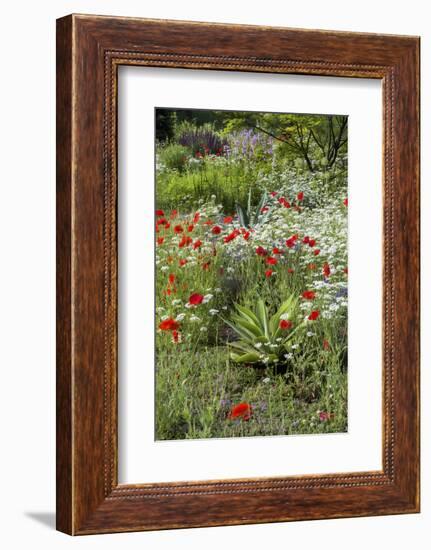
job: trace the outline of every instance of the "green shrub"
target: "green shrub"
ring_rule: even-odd
[[[188,160],[190,156],[190,152],[188,148],[181,145],[175,144],[169,144],[164,147],[159,151],[160,161],[165,167],[172,170],[176,170],[179,172],[183,172],[187,164]]]
[[[178,143],[189,148],[192,152],[194,156],[198,155],[203,157],[209,154],[218,155],[223,155],[225,145],[227,145],[227,141],[216,132],[213,125],[209,123],[198,126],[190,122],[184,122],[177,128],[176,137]]]

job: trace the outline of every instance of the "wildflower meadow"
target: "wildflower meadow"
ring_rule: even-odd
[[[328,433],[347,431],[347,340],[348,282],[347,231],[348,215],[347,180],[347,117],[340,115],[313,115],[156,109],[156,208],[155,213],[156,315],[156,439],[161,440]]]

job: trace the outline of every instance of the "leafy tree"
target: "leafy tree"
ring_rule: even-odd
[[[162,141],[168,141],[172,139],[174,135],[175,131],[176,119],[176,111],[168,109],[156,109],[156,136],[157,140]]]
[[[240,112],[230,113],[231,117],[225,119],[224,132],[227,133],[245,127],[253,128],[270,136],[279,142],[283,143],[287,149],[296,155],[300,155],[305,161],[309,170],[315,172],[318,164],[317,160],[324,160],[323,167],[328,170],[334,165],[340,153],[345,151],[347,147],[347,116],[333,115],[307,115]]]

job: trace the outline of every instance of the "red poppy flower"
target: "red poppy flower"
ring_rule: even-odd
[[[251,418],[252,414],[252,406],[248,403],[244,402],[237,405],[233,406],[227,418],[231,420],[235,419],[239,419],[247,421]]]
[[[323,340],[323,348],[324,350],[328,350],[330,349],[330,345],[328,340],[324,339],[326,340]]]
[[[172,210],[171,214],[170,215],[170,219],[172,220],[176,218],[178,213],[178,211],[176,210]]]
[[[192,232],[194,230],[194,226],[195,225],[192,224],[188,225],[187,230],[188,232]]]
[[[292,322],[288,320],[282,319],[281,321],[280,319],[279,327],[280,329],[285,330],[292,328],[293,324]]]
[[[180,334],[177,330],[173,330],[172,333],[172,340],[175,344],[180,342]]]
[[[159,210],[161,209],[157,210],[156,209],[155,215],[159,217],[159,216],[163,216],[165,215],[163,210]]]
[[[308,244],[310,240],[310,237],[309,236],[305,236],[302,241],[304,244]]]
[[[159,329],[165,331],[179,330],[179,323],[172,318],[170,318],[163,320],[159,325]]]
[[[209,261],[202,264],[202,269],[205,271],[209,269],[210,263]]]
[[[157,239],[157,243],[159,246],[163,244],[164,240],[164,237],[158,237]]]
[[[322,411],[319,414],[319,420],[323,422],[326,421],[328,421],[334,417],[334,414],[332,413],[330,413]]]
[[[265,260],[268,265],[276,265],[278,262],[277,258],[270,256],[271,257],[267,257],[266,260]]]
[[[175,274],[170,273],[168,279],[170,284],[173,284],[174,283],[176,278]]]
[[[169,222],[163,217],[161,218],[159,218],[156,222],[157,227],[159,225],[170,226]]]
[[[346,198],[343,200],[343,203],[347,208],[348,204],[348,198]]]
[[[235,239],[240,233],[241,232],[237,229],[236,229],[230,233],[230,234],[225,237],[224,238],[224,242],[227,243]]]
[[[251,231],[245,231],[243,234],[243,236],[244,240],[248,241],[251,233],[249,232]]]
[[[198,239],[194,242],[193,247],[193,249],[197,249],[198,248],[203,244],[201,240],[199,239]]]
[[[277,194],[277,192],[274,191],[269,194],[273,197],[275,197]]]
[[[258,246],[256,249],[256,254],[263,257],[264,255],[265,257],[268,253],[262,246]]]
[[[196,212],[193,219],[193,223],[196,224],[199,222],[200,217],[200,213],[198,212]]]
[[[328,263],[325,263],[323,267],[323,273],[325,277],[329,277],[329,276],[331,272],[330,267]]]
[[[229,224],[232,223],[233,219],[233,217],[231,216],[226,216],[223,221],[225,224]]]
[[[180,241],[179,243],[179,247],[182,248],[186,246],[189,246],[192,242],[192,238],[184,235]]]
[[[211,232],[216,235],[220,234],[222,230],[221,227],[216,225],[212,228]]]
[[[271,277],[272,273],[273,273],[275,272],[271,269],[269,269],[265,271],[265,275],[267,278]]]
[[[284,197],[280,197],[278,200],[279,203],[286,208],[290,208],[291,205],[290,204]]]
[[[180,225],[176,225],[174,228],[174,232],[177,233],[182,233],[183,231],[183,227]]]
[[[269,209],[269,207],[267,206],[265,206],[261,208],[260,212],[262,213],[266,213]]]
[[[282,254],[282,250],[278,249],[280,248],[274,247],[273,250],[273,254],[279,255]]]
[[[198,293],[195,293],[191,295],[189,299],[189,304],[194,305],[200,305],[203,301],[204,297],[203,295]]]
[[[292,237],[290,237],[290,238],[286,240],[286,246],[289,248],[293,248],[295,245],[296,239],[295,239]]]
[[[294,273],[294,269],[292,268],[288,268],[288,273],[293,274]]]
[[[310,239],[308,243],[311,248],[315,246],[316,242],[316,240],[312,239]]]
[[[316,256],[320,254],[320,249],[315,249],[313,252],[314,255]]]
[[[203,225],[209,226],[213,225],[214,221],[213,223],[213,220],[210,219],[208,220],[204,222],[203,221]]]
[[[187,264],[187,260],[185,259],[180,259],[179,261],[179,265],[182,267]]]
[[[304,193],[303,192],[299,192],[297,195],[297,199],[298,201],[302,201],[304,197]]]
[[[307,290],[309,291],[305,291],[302,293],[302,297],[307,300],[313,300],[315,297],[315,292],[313,291],[311,291]]]
[[[317,310],[313,310],[308,317],[308,320],[312,321],[317,320],[318,316],[319,318],[320,312]]]

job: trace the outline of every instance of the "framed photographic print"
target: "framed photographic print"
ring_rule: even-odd
[[[57,528],[68,535],[419,512],[419,39],[414,37],[77,15],[57,20]]]

